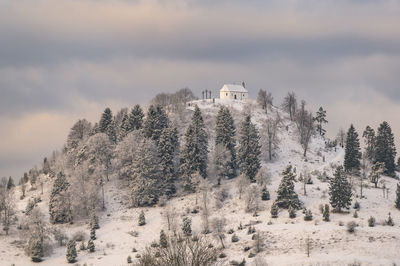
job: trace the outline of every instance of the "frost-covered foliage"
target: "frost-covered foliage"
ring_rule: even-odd
[[[54,181],[52,191],[50,195],[49,206],[50,222],[54,224],[59,223],[72,223],[73,220],[70,195],[68,191],[70,184],[67,180],[66,176],[63,172],[59,172],[55,180]]]
[[[277,198],[275,202],[276,205],[281,208],[285,208],[286,209],[290,207],[294,209],[300,209],[300,208],[302,204],[299,199],[297,194],[294,190],[294,180],[296,176],[295,175],[292,170],[292,166],[290,164],[282,173],[282,179],[277,192]]]
[[[351,187],[350,183],[348,181],[343,168],[342,166],[338,166],[336,170],[334,176],[330,181],[329,193],[330,197],[330,203],[333,208],[340,212],[342,208],[346,208],[347,209],[350,207],[352,194]]]
[[[241,125],[239,142],[238,157],[240,165],[241,172],[245,174],[249,178],[251,182],[255,182],[255,177],[258,171],[261,167],[260,157],[261,151],[261,147],[259,143],[260,138],[258,132],[255,125],[251,121],[251,115],[246,115]]]

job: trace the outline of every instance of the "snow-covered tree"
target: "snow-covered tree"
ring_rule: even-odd
[[[93,253],[95,250],[95,245],[93,240],[91,239],[90,238],[87,245],[87,250],[88,248],[89,252]]]
[[[236,131],[233,118],[228,108],[224,107],[221,107],[217,115],[216,122],[216,134],[215,143],[216,147],[219,144],[224,145],[228,149],[230,153],[230,157],[229,164],[226,166],[229,179],[236,176],[236,141],[235,137]]]
[[[67,249],[66,258],[68,263],[72,263],[76,262],[77,254],[76,248],[76,244],[75,240],[70,240],[69,242],[68,240]]]
[[[372,161],[374,160],[375,146],[376,138],[374,129],[369,126],[367,126],[363,133],[364,142],[365,146],[365,150],[366,158]]]
[[[205,125],[200,110],[196,105],[194,113],[192,117],[191,122],[186,131],[184,138],[184,144],[180,156],[180,173],[183,179],[188,179],[191,175],[197,171],[205,179],[207,175],[207,167],[208,145],[208,138],[207,134],[205,130]]]
[[[192,230],[191,228],[192,222],[190,218],[188,217],[184,217],[182,223],[182,230],[185,236],[190,236],[192,234]]]
[[[72,223],[73,219],[72,212],[70,195],[68,190],[70,186],[70,184],[67,180],[66,176],[63,172],[59,172],[56,177],[54,181],[52,190],[50,195],[49,204],[50,222],[54,224],[59,223]]]
[[[396,194],[395,207],[398,209],[400,209],[400,184],[398,183],[397,185]]]
[[[273,102],[273,98],[271,93],[267,93],[266,90],[264,90],[260,89],[258,94],[257,101],[257,102],[263,110],[267,113],[269,108],[272,106]]]
[[[113,160],[114,168],[115,168],[120,179],[129,180],[131,181],[133,176],[133,170],[135,166],[133,163],[136,154],[137,154],[139,146],[138,143],[142,143],[144,138],[140,131],[137,130],[130,133],[120,142],[118,144],[115,149],[115,160]]]
[[[326,132],[327,131],[323,128],[323,124],[328,123],[327,119],[326,121],[326,110],[322,110],[324,109],[321,107],[320,107],[316,114],[315,120],[317,123],[317,132],[322,136],[324,136]]]
[[[168,127],[169,125],[169,121],[168,116],[164,110],[160,105],[155,106],[151,105],[148,110],[146,118],[144,122],[143,129],[144,134],[147,138],[151,138],[152,139],[158,143],[160,137],[163,129]]]
[[[35,208],[29,216],[29,218],[23,228],[28,228],[30,230],[22,231],[22,235],[28,240],[27,252],[29,256],[33,262],[41,262],[45,253],[44,247],[49,239],[49,229],[46,222],[43,220],[44,215],[39,208]]]
[[[297,128],[297,132],[299,137],[299,141],[300,143],[303,148],[303,156],[306,157],[310,141],[311,141],[311,137],[314,132],[314,120],[312,116],[312,113],[306,110],[305,108],[306,102],[302,100],[300,109],[298,111],[295,116],[295,120]]]
[[[352,191],[350,183],[348,181],[342,166],[338,166],[336,170],[333,178],[331,178],[329,186],[330,204],[334,208],[339,212],[341,212],[341,209],[344,208],[348,209],[351,204]]]
[[[230,160],[230,153],[225,146],[226,145],[221,144],[217,144],[214,148],[212,152],[211,161],[211,165],[210,169],[212,173],[212,175],[216,177],[218,185],[222,184],[221,183],[221,180],[228,178],[230,173],[230,169],[231,169],[229,165],[231,161]]]
[[[381,176],[385,171],[386,170],[385,165],[383,162],[376,162],[376,163],[372,165],[370,175],[370,181],[375,184],[375,188],[377,188],[377,185]]]
[[[385,165],[386,171],[385,169],[385,174],[391,176],[395,176],[395,162],[396,150],[394,142],[394,137],[390,126],[385,120],[379,127],[377,133],[375,145],[375,158],[374,162],[383,162]]]
[[[223,241],[225,237],[225,233],[226,219],[223,217],[215,217],[212,221],[212,227],[214,235],[218,238],[220,242],[223,249],[225,248],[224,242]]]
[[[361,160],[360,144],[358,136],[358,134],[355,129],[352,123],[347,133],[344,162],[344,168],[346,172],[350,172],[359,170],[360,168],[360,158]]]
[[[133,177],[131,182],[132,192],[132,203],[134,207],[145,206],[151,206],[157,203],[159,196],[161,196],[163,192],[162,190],[165,185],[165,180],[164,180],[161,162],[155,143],[150,139],[144,139],[140,145],[137,152],[134,156],[132,163],[132,171]]]
[[[297,109],[297,98],[294,92],[290,92],[292,93],[288,93],[285,97],[282,105],[284,109],[288,114],[289,112],[290,119],[292,122],[295,118],[295,116]]]
[[[129,116],[129,122],[131,130],[138,130],[142,128],[143,124],[143,119],[144,115],[143,111],[140,106],[141,105],[135,105],[131,111],[131,112]]]
[[[129,119],[129,115],[127,114],[125,114],[122,119],[119,131],[118,137],[118,141],[120,141],[124,139],[128,133],[132,131],[131,125]]]
[[[99,132],[107,134],[107,135],[112,142],[116,142],[117,137],[115,128],[116,126],[114,122],[112,113],[111,109],[107,107],[104,111],[101,117],[99,124]]]
[[[5,231],[6,235],[8,235],[10,228],[16,213],[15,199],[14,195],[14,191],[13,187],[9,187],[10,181],[7,182],[7,178],[3,178],[2,182],[0,184],[0,219],[2,223],[3,227],[4,232]]]
[[[336,139],[338,142],[341,148],[342,147],[343,149],[345,142],[346,134],[344,130],[342,129],[344,128],[340,128],[337,134]]]
[[[85,119],[81,119],[83,120],[78,120],[73,126],[70,131],[67,140],[67,149],[70,150],[76,149],[79,145],[79,144],[83,142],[89,137],[92,130],[92,126],[90,122],[89,122]]]
[[[275,202],[276,205],[281,208],[287,209],[291,207],[295,209],[300,209],[300,208],[302,204],[298,197],[298,196],[294,189],[294,182],[296,175],[293,173],[291,164],[290,165],[286,167],[286,168],[282,173],[282,179],[277,192],[277,198]]]
[[[161,230],[160,232],[160,236],[159,243],[162,248],[167,248],[168,246],[168,242],[167,237],[164,231],[165,230]]]
[[[255,126],[251,121],[251,115],[246,115],[244,120],[241,125],[240,132],[239,146],[238,153],[238,157],[240,165],[241,172],[245,174],[249,178],[251,182],[255,182],[255,177],[258,171],[261,167],[260,157],[261,151],[261,147],[259,143],[260,138],[257,130]]]
[[[279,126],[281,122],[281,119],[278,112],[277,112],[275,118],[268,118],[262,125],[260,137],[261,140],[263,157],[268,159],[270,162],[275,154],[275,153],[279,146],[280,141],[278,136],[278,132]]]
[[[158,154],[159,152],[161,166],[164,179],[165,186],[163,189],[165,194],[169,196],[175,193],[176,189],[174,183],[176,173],[175,169],[176,169],[175,165],[177,154],[179,147],[178,136],[178,132],[176,128],[164,128],[161,134],[158,145]]]

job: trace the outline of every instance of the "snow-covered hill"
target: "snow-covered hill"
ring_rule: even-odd
[[[268,201],[261,201],[257,217],[245,211],[244,198],[240,199],[237,192],[236,179],[225,180],[220,187],[212,186],[209,190],[211,211],[210,220],[214,217],[226,217],[226,231],[232,229],[239,238],[239,242],[231,243],[232,234],[225,233],[225,249],[220,251],[227,256],[218,260],[219,265],[229,265],[232,260],[241,261],[245,258],[248,265],[255,265],[255,258],[262,258],[270,265],[387,265],[400,264],[400,211],[394,208],[396,180],[388,177],[382,177],[389,192],[388,198],[383,198],[382,188],[374,188],[370,183],[363,191],[365,198],[359,198],[359,187],[355,185],[353,202],[358,201],[361,207],[357,219],[353,217],[354,209],[342,214],[331,213],[329,222],[323,222],[319,205],[329,203],[328,184],[324,179],[325,175],[332,176],[334,166],[342,164],[344,155],[343,148],[326,148],[325,139],[319,136],[313,136],[306,159],[303,155],[303,150],[299,144],[295,125],[281,109],[274,107],[266,114],[251,101],[245,102],[215,99],[215,100],[189,102],[188,109],[193,111],[194,105],[198,105],[208,123],[212,123],[221,105],[229,106],[235,119],[238,129],[243,110],[250,111],[254,123],[260,128],[268,116],[273,117],[277,111],[282,118],[279,133],[280,142],[276,157],[271,161],[263,160],[262,166],[272,175],[268,188],[272,199]],[[125,204],[127,192],[117,180],[112,179],[106,186],[107,208],[105,212],[100,213],[100,228],[96,233],[96,252],[78,251],[78,265],[126,265],[128,254],[136,261],[135,255],[142,253],[151,242],[158,241],[160,230],[168,231],[164,216],[167,209],[172,210],[179,224],[183,217],[191,217],[193,224],[192,228],[195,233],[201,233],[201,207],[199,213],[192,213],[193,209],[200,205],[199,194],[178,196],[168,201],[166,205],[149,208],[127,208]],[[295,189],[306,208],[313,212],[313,221],[304,221],[304,215],[298,210],[296,218],[290,219],[286,210],[280,210],[278,218],[271,218],[270,209],[276,195],[276,191],[281,180],[281,173],[287,165],[292,165],[298,174],[306,170],[311,173],[313,184],[307,184],[307,195],[303,195],[303,183],[296,182]],[[0,234],[0,265],[28,265],[33,264],[18,245],[18,230],[14,228],[8,237]],[[51,186],[50,179],[46,180],[43,196],[39,190],[28,192],[26,199],[18,201],[18,209],[23,211],[29,198],[40,195],[43,201],[38,205],[48,214],[48,196]],[[246,232],[250,224],[263,236],[262,251],[253,258],[247,258],[253,250],[245,251],[245,247],[253,247],[252,235]],[[65,247],[56,247],[51,255],[44,258],[42,265],[66,265]],[[76,232],[83,231],[89,233],[88,226],[83,220],[71,225],[57,225],[71,236]],[[216,206],[214,197],[222,190],[228,191],[228,196],[222,206]],[[346,224],[350,221],[355,221],[358,225],[354,234],[347,233]],[[138,226],[137,221],[141,209],[145,212],[146,226]],[[390,211],[395,226],[384,226],[384,221]],[[372,215],[378,220],[375,227],[368,227],[368,219]],[[306,255],[306,238],[311,243],[310,256]],[[210,233],[209,237],[219,246],[219,242]],[[214,134],[212,128],[208,128],[208,134]],[[240,223],[245,229],[239,230]],[[138,252],[131,252],[134,247]],[[19,217],[25,216],[19,212]]]

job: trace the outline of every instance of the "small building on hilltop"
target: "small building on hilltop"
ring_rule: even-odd
[[[243,83],[242,85],[234,84],[224,84],[222,88],[220,90],[220,98],[223,99],[241,100],[245,100],[248,99],[248,92],[245,88]]]

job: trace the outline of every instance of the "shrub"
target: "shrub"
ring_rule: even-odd
[[[233,234],[231,240],[233,243],[238,242],[239,241],[239,237],[235,234]]]
[[[229,234],[233,234],[234,233],[234,229],[230,228],[232,229],[229,229],[227,233]]]
[[[394,226],[394,223],[390,213],[388,215],[388,220],[384,221],[386,222],[386,225],[393,226]]]
[[[311,221],[313,218],[311,210],[307,210],[305,213],[304,220],[307,221]]]
[[[351,221],[347,223],[347,231],[350,233],[354,233],[355,231],[356,226],[357,226],[356,222],[352,221]]]
[[[130,255],[127,257],[127,263],[130,264],[132,263],[132,259]]]
[[[271,207],[271,211],[270,211],[272,219],[273,218],[277,218],[278,216],[278,210],[279,212],[278,206],[274,203]]]
[[[360,208],[360,204],[357,200],[354,204],[353,208],[357,210],[361,209]]]
[[[138,221],[138,225],[140,226],[144,226],[146,223],[145,216],[143,210],[142,210],[139,216]]]
[[[358,214],[357,210],[356,210],[353,215],[353,218],[358,218]]]
[[[290,219],[291,218],[295,218],[296,216],[296,210],[290,206],[288,210],[289,214]]]
[[[375,218],[371,216],[368,220],[368,226],[370,227],[374,227],[375,225]]]

